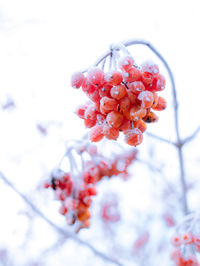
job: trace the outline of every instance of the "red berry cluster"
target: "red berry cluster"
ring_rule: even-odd
[[[92,201],[92,196],[95,196],[97,193],[95,185],[104,177],[109,177],[122,175],[123,176],[128,176],[127,168],[133,161],[136,156],[136,149],[119,155],[117,155],[112,161],[98,153],[96,148],[91,145],[86,145],[78,149],[78,152],[83,160],[83,153],[87,153],[91,158],[89,161],[88,159],[83,161],[84,166],[81,172],[77,174],[70,172],[66,173],[61,170],[54,174],[49,181],[45,181],[44,186],[46,188],[52,188],[55,192],[57,199],[61,201],[60,213],[66,217],[68,224],[76,224],[77,226],[76,233],[82,228],[88,228],[90,224],[90,216],[91,216],[89,208],[90,208]]]
[[[184,232],[186,233],[178,234],[178,233],[174,235],[172,239],[172,243],[175,248],[172,253],[171,256],[172,260],[174,260],[176,266],[200,266],[200,262],[199,264],[198,261],[194,253],[196,250],[196,252],[200,252],[200,234],[193,234],[190,232]],[[189,253],[189,255],[185,256],[181,253],[181,250],[186,252],[187,250]],[[194,251],[192,255],[190,251]]]
[[[146,123],[156,122],[158,118],[152,110],[159,111],[166,109],[166,103],[165,99],[157,95],[157,92],[164,90],[165,86],[165,78],[159,73],[159,69],[157,65],[149,63],[145,63],[139,67],[134,64],[134,59],[130,56],[124,56],[119,61],[119,69],[110,71],[106,73],[102,70],[98,68],[93,68],[88,71],[86,78],[82,72],[75,72],[71,79],[71,84],[73,88],[81,88],[87,95],[91,101],[82,106],[77,109],[77,115],[84,120],[85,126],[91,129],[89,135],[90,140],[94,142],[100,141],[104,136],[108,139],[117,140],[117,139],[121,130],[125,135],[125,142],[130,145],[135,146],[139,145],[143,139],[143,133],[146,129]]]

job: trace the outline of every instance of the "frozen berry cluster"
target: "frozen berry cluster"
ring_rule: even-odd
[[[158,119],[157,115],[152,111],[163,111],[166,107],[166,102],[164,98],[160,97],[157,93],[164,90],[165,86],[165,78],[160,74],[158,66],[152,63],[143,63],[140,67],[136,66],[134,60],[129,54],[119,59],[117,69],[109,71],[105,73],[102,69],[96,67],[89,69],[86,76],[81,72],[77,72],[72,75],[71,82],[72,87],[77,89],[81,87],[84,92],[89,98],[91,100],[77,109],[77,115],[84,120],[84,123],[87,128],[91,128],[89,135],[90,141],[97,142],[105,137],[116,141],[121,131],[125,134],[125,142],[130,145],[135,146],[141,144],[143,137],[143,133],[147,127],[146,123],[156,122]]]
[[[171,255],[172,260],[174,261],[175,265],[180,266],[200,266],[200,263],[199,263],[195,254],[196,252],[200,252],[200,234],[197,234],[189,232],[186,232],[182,233],[175,233],[172,239],[172,243],[175,248],[172,252]]]
[[[60,170],[53,174],[50,180],[44,182],[44,188],[50,188],[54,190],[56,197],[61,203],[60,213],[65,216],[68,224],[72,225],[76,225],[76,233],[82,228],[86,228],[90,226],[90,218],[91,216],[90,209],[92,201],[92,197],[97,194],[96,185],[104,176],[110,178],[114,176],[118,176],[127,177],[128,175],[127,168],[133,161],[136,157],[137,150],[132,150],[122,154],[116,155],[112,159],[108,159],[98,152],[96,147],[92,145],[87,145],[80,148],[76,147],[76,151],[81,157],[83,161],[83,168],[77,175],[72,172],[64,172]],[[91,158],[85,160],[84,154],[86,154]],[[74,162],[75,158],[71,161]]]

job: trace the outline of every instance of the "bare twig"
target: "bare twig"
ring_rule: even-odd
[[[31,201],[12,184],[5,176],[1,171],[0,173],[0,177],[12,190],[16,192],[31,209],[41,218],[55,230],[63,236],[67,237],[65,238],[70,238],[82,245],[89,248],[95,255],[99,257],[105,261],[112,263],[119,266],[123,266],[121,263],[116,260],[109,257],[109,256],[98,250],[89,243],[79,238],[78,236],[71,232],[69,232],[60,227],[47,218]]]
[[[158,140],[169,144],[174,145],[176,146],[176,142],[175,144],[174,142],[159,136],[148,132],[146,132],[146,136],[147,135],[150,137],[154,138]]]
[[[59,248],[65,243],[66,239],[67,238],[63,237],[59,239],[55,242],[55,243],[42,252],[39,259],[37,260],[40,261],[45,256],[49,253],[53,251],[54,251]]]
[[[183,212],[186,214],[188,213],[188,205],[187,200],[186,185],[185,176],[184,163],[183,152],[182,148],[183,148],[182,142],[180,136],[179,124],[178,113],[178,104],[177,95],[174,77],[170,68],[167,62],[164,58],[157,50],[153,45],[146,41],[142,40],[131,40],[123,43],[126,46],[134,45],[139,44],[147,46],[154,53],[155,53],[162,62],[166,68],[169,75],[172,87],[173,98],[174,104],[174,108],[175,128],[176,136],[177,142],[176,140],[176,145],[178,152],[179,163],[180,171],[180,178],[182,190]]]
[[[151,163],[151,162],[138,158],[136,158],[136,161],[140,163],[145,165],[146,166],[150,169],[150,171],[159,173],[162,177],[164,177],[164,174],[161,167],[158,167],[152,164]],[[175,192],[175,190],[171,183],[168,182],[166,178],[162,178],[160,179],[159,180],[164,183],[165,187],[167,185],[169,189],[173,192]]]
[[[186,144],[194,139],[196,136],[200,131],[200,125],[193,133],[193,134],[186,138],[182,141],[182,145]]]

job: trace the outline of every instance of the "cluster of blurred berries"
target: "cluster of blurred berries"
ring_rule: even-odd
[[[200,254],[200,237],[199,230],[199,220],[195,218],[194,220],[192,216],[186,216],[186,218],[184,221],[179,227],[177,231],[173,236],[171,241],[173,246],[174,246],[174,249],[171,254],[171,257],[175,264],[175,265],[180,266],[200,266],[200,262],[199,264],[197,257],[199,252]]]
[[[153,63],[143,63],[140,67],[136,65],[130,54],[119,58],[117,68],[109,71],[105,73],[102,69],[95,67],[88,70],[86,76],[81,72],[77,72],[72,75],[71,82],[72,87],[77,89],[81,87],[84,92],[89,97],[90,101],[83,105],[78,107],[77,114],[83,120],[86,127],[91,129],[89,133],[90,141],[97,142],[105,137],[108,139],[117,140],[117,139],[121,130],[125,134],[125,142],[130,145],[135,146],[139,145],[143,139],[143,133],[147,127],[146,123],[156,122],[158,119],[157,115],[151,110],[160,111],[166,109],[166,102],[164,98],[158,96],[157,92],[163,91],[165,87],[165,78],[160,74],[158,66]]]
[[[56,199],[61,202],[60,213],[65,216],[68,224],[72,225],[76,225],[75,231],[78,232],[81,228],[85,228],[89,227],[90,223],[90,215],[91,217],[90,209],[92,201],[92,197],[97,194],[96,185],[104,176],[110,178],[113,176],[118,176],[127,177],[128,175],[127,168],[133,161],[136,157],[136,150],[132,150],[116,155],[111,159],[104,157],[102,154],[98,153],[96,146],[90,144],[86,144],[88,145],[75,147],[71,151],[74,149],[76,151],[76,155],[71,159],[72,153],[67,155],[72,165],[77,158],[77,155],[81,157],[82,163],[82,169],[78,172],[74,173],[74,171],[66,172],[59,170],[54,173],[49,180],[44,182],[44,187],[53,189],[55,191]],[[87,155],[87,159],[85,159],[85,154]],[[69,168],[73,169],[74,165]]]

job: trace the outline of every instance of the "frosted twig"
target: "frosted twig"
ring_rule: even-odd
[[[122,42],[120,43],[115,43],[111,45],[112,49],[112,50],[116,51],[120,51],[121,50],[124,54],[128,55],[132,55],[130,53],[124,44]]]
[[[112,68],[113,58],[113,52],[111,52],[109,59],[109,70],[110,72]]]
[[[200,125],[193,133],[193,134],[186,138],[182,141],[182,145],[186,144],[195,138],[196,136],[200,131]]]
[[[102,63],[101,69],[104,71],[106,62],[106,58],[105,58]]]
[[[117,63],[116,56],[117,58],[117,53],[114,49],[113,52],[113,65],[115,70],[117,70]]]
[[[44,258],[44,254],[46,257],[47,253],[48,253],[52,251],[54,251],[60,247],[65,243],[66,239],[67,238],[63,237],[59,239],[53,244],[53,245],[49,247],[41,253],[40,257],[41,259]],[[38,261],[40,261],[39,259]]]
[[[176,227],[175,231],[176,229],[176,233],[177,232],[181,231],[182,229],[186,230],[186,226],[188,230],[189,228],[189,226],[193,220],[195,216],[195,215],[196,214],[192,213],[186,216],[180,221]]]
[[[154,171],[158,173],[164,177],[164,174],[161,167],[160,168],[155,166],[156,165],[151,164],[150,162],[136,157],[136,159],[135,160],[140,163],[146,165],[153,173]],[[158,179],[164,183],[164,185],[167,185],[169,189],[173,192],[175,192],[175,190],[171,183],[168,182],[166,178],[165,178]]]
[[[149,132],[145,132],[147,136],[148,135],[150,137],[154,138],[158,140],[169,144],[174,145],[176,146],[176,142],[175,144],[174,142],[159,136],[151,133]]]
[[[182,194],[183,208],[184,214],[188,214],[188,205],[187,201],[186,184],[185,178],[184,161],[182,147],[182,142],[181,142],[179,126],[178,111],[178,103],[176,89],[174,77],[170,68],[167,62],[164,58],[151,43],[148,42],[143,40],[131,40],[129,41],[124,42],[124,46],[129,46],[139,44],[147,46],[153,53],[157,55],[164,65],[169,75],[172,87],[173,99],[174,103],[174,107],[175,127],[177,141],[176,142],[176,146],[178,150],[178,154],[180,171],[180,177],[182,190]]]
[[[21,192],[6,178],[2,172],[0,172],[0,177],[12,190],[16,192],[31,209],[41,218],[55,230],[60,234],[65,237],[68,238],[70,238],[77,242],[77,243],[89,248],[95,255],[99,257],[105,261],[112,263],[119,266],[123,266],[121,263],[98,250],[89,243],[81,239],[75,234],[71,232],[69,232],[60,227],[54,223],[43,214],[27,197]]]

